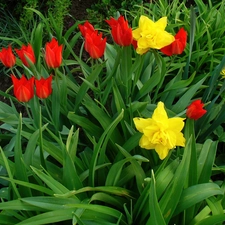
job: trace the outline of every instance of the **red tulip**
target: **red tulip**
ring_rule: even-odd
[[[21,60],[25,66],[29,67],[29,63],[27,59],[28,57],[29,61],[31,61],[33,63],[37,62],[36,61],[33,49],[31,45],[31,44],[26,45],[28,46],[22,45],[22,48],[20,49],[15,49],[16,52]]]
[[[137,45],[137,41],[133,39],[132,43],[131,43],[133,46],[135,50],[136,50],[138,46]]]
[[[128,46],[132,44],[133,38],[132,33],[132,29],[129,27],[128,22],[129,21],[126,21],[122,15],[117,20],[111,17],[110,20],[106,20],[106,21],[110,26],[112,30],[111,31],[112,36],[116,44],[120,45],[121,46]]]
[[[17,99],[21,102],[28,102],[32,97],[33,99],[34,93],[34,77],[33,77],[28,80],[26,78],[23,74],[20,79],[18,79],[13,75],[11,75],[11,77],[14,87],[14,94]]]
[[[166,46],[159,50],[161,50],[165,55],[169,56],[179,54],[181,54],[184,50],[186,46],[187,38],[187,33],[182,27],[177,33],[175,36],[175,40],[170,45]]]
[[[102,37],[102,33],[98,34],[98,31],[96,31],[89,34],[90,33],[86,33],[85,40],[85,49],[90,55],[93,59],[96,59],[101,57],[104,53],[106,46],[106,38],[103,39]]]
[[[39,80],[35,79],[36,93],[36,94],[39,98],[44,99],[48,97],[52,92],[52,88],[51,84],[52,80],[52,75],[51,75],[46,79],[43,78],[43,77]]]
[[[79,24],[78,26],[81,33],[83,37],[85,37],[87,32],[88,33],[90,34],[95,31],[95,30],[92,24],[90,24],[87,20],[84,24],[84,25]]]
[[[2,48],[2,50],[0,52],[0,60],[3,64],[3,65],[7,67],[11,67],[15,65],[16,59],[15,55],[13,54],[11,46],[9,44],[8,48]]]
[[[46,63],[49,68],[56,68],[60,66],[62,62],[62,48],[63,46],[58,44],[58,41],[54,38],[53,37],[50,43],[49,41],[46,45],[45,59]]]
[[[188,118],[196,120],[202,117],[207,111],[204,108],[203,110],[204,104],[200,101],[202,100],[196,100],[192,102],[187,108],[186,114]]]

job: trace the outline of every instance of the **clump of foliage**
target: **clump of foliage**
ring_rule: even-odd
[[[88,15],[88,19],[92,20],[90,21],[94,21],[100,26],[106,26],[104,22],[104,20],[110,17],[115,15],[118,12],[124,14],[125,11],[132,11],[138,8],[135,7],[143,4],[143,0],[132,0],[128,1],[124,0],[120,1],[121,0],[99,0],[98,2],[92,5],[90,9],[87,9]]]
[[[45,1],[39,0],[27,0],[17,1],[11,0],[6,2],[4,1],[0,1],[0,6],[1,6],[6,10],[10,12],[19,22],[21,26],[25,28],[30,29],[29,26],[33,19],[38,19],[38,17],[30,10],[27,9],[31,8],[36,9],[38,10],[48,17],[51,16],[54,18],[55,22],[58,26],[62,26],[64,18],[68,14],[69,10],[69,6],[71,5],[71,0],[49,0]]]
[[[32,8],[36,9],[37,8],[41,9],[41,7],[39,7],[38,0],[26,0],[24,1],[23,1],[19,4],[17,4],[16,12],[14,13],[19,14],[21,15],[19,15],[20,23],[23,27],[27,27],[33,19],[33,17],[34,15],[32,11],[26,9],[28,8]],[[18,12],[23,12],[21,13]]]
[[[66,15],[68,15],[69,11],[69,8],[71,4],[71,0],[56,0],[52,1],[51,0],[47,1],[47,4],[46,4],[49,10],[48,11],[54,19],[55,23],[61,26],[63,25],[63,21]]]

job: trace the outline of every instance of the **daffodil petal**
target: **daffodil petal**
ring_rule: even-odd
[[[185,145],[185,139],[182,133],[181,132],[177,132],[176,135],[176,146],[179,146],[184,147]]]
[[[138,54],[142,55],[150,50],[148,49],[150,48],[137,48],[136,51]]]
[[[144,148],[149,150],[150,149],[154,149],[155,147],[155,145],[150,142],[147,136],[143,135],[142,134],[141,140],[140,138],[139,144],[141,148]]]
[[[176,118],[170,118],[168,121],[168,125],[171,130],[175,130],[180,131],[183,129],[184,125],[184,118],[174,117]]]
[[[152,119],[148,119],[138,118],[137,117],[133,119],[135,125],[138,131],[142,133],[145,131],[143,131],[147,126],[151,126],[152,122]]]
[[[160,145],[156,145],[155,148],[155,150],[159,156],[159,157],[162,161],[168,154],[169,152],[169,148],[168,150],[167,146]]]
[[[155,24],[159,29],[164,30],[165,30],[165,29],[167,25],[167,17],[164,17],[160,18],[157,22],[156,20]]]
[[[167,126],[168,121],[168,117],[166,112],[164,108],[164,104],[163,102],[159,102],[156,109],[155,109],[153,114],[152,117],[153,120],[158,122],[163,126]]]

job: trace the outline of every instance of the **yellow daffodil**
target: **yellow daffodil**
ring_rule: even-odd
[[[222,76],[222,78],[225,78],[225,69],[224,67],[220,73]]]
[[[132,32],[134,40],[138,41],[137,42],[137,48],[136,50],[138,54],[143,54],[149,50],[151,48],[156,49],[160,49],[171,44],[175,39],[174,36],[167,32],[165,30],[167,23],[167,17],[163,17],[154,23],[152,20],[145,16],[141,16],[139,20],[139,27]]]
[[[139,142],[140,147],[147,149],[155,149],[161,160],[165,158],[168,155],[169,151],[177,146],[185,147],[185,139],[181,131],[184,126],[184,118],[175,117],[173,118],[168,118],[167,114],[164,108],[164,102],[159,102],[156,109],[154,111],[152,118],[145,119],[141,118],[133,118],[137,130],[143,134]]]

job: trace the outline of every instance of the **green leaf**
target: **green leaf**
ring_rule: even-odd
[[[52,120],[54,127],[56,130],[57,132],[60,128],[60,96],[59,79],[57,75],[55,79],[52,83],[52,89],[53,89],[51,97],[52,101],[51,109],[52,113]]]
[[[172,108],[171,110],[178,114],[179,113],[183,111],[189,104],[191,100],[202,84],[205,80],[207,76],[203,78],[195,84],[189,88],[188,89],[185,94],[183,94]]]
[[[98,126],[94,123],[89,120],[88,118],[77,115],[72,112],[69,112],[68,115],[68,119],[75,123],[77,125],[81,127],[91,136],[95,136],[96,138],[100,138],[101,135],[103,131],[103,129]]]
[[[45,184],[56,194],[64,194],[68,192],[70,191],[62,184],[53,178],[48,174],[43,173],[42,171],[37,169],[33,167],[31,167],[32,169]]]
[[[79,128],[74,134],[73,132],[74,126],[72,126],[69,132],[66,143],[66,149],[72,160],[73,159],[76,157],[77,149],[78,142],[79,138]]]
[[[16,194],[17,198],[20,198],[21,197],[16,185],[13,180],[14,180],[13,178],[15,170],[15,164],[11,162],[11,161],[7,159],[4,153],[4,152],[0,146],[1,155],[4,168],[5,167],[8,174],[8,177],[11,179],[12,189],[15,193],[15,196]]]
[[[225,215],[213,215],[215,216],[211,216],[207,218],[202,220],[199,222],[195,223],[195,225],[212,225],[222,223],[225,221]]]
[[[191,151],[190,149],[192,145],[192,138],[190,137],[185,146],[183,155],[182,160],[175,173],[173,181],[162,197],[159,203],[162,213],[167,224],[173,215],[174,210],[175,211],[180,199],[184,186],[185,182],[184,181],[184,177],[186,177],[188,173],[191,155]],[[176,196],[176,198],[173,197]],[[170,200],[173,199],[173,201]]]
[[[32,45],[34,50],[36,61],[36,65],[40,73],[40,56],[42,45],[42,40],[43,26],[44,28],[43,23],[39,23],[35,30],[33,30],[34,34],[34,39]]]
[[[158,85],[161,79],[161,75],[159,70],[158,72],[155,72],[149,80],[145,82],[138,92],[137,97],[136,95],[135,100],[139,100],[143,97],[148,94],[152,91],[154,87]]]
[[[12,179],[5,177],[0,177],[2,179],[4,179],[10,181],[11,183],[18,184],[22,186],[28,187],[28,188],[36,190],[43,193],[43,194],[52,195],[54,194],[54,192],[48,188],[45,187],[40,185],[29,183],[31,182],[25,182],[20,180]]]
[[[22,114],[20,114],[19,122],[17,130],[16,139],[14,150],[14,154],[15,166],[16,170],[15,171],[15,177],[19,180],[26,181],[24,182],[29,182],[28,177],[28,173],[27,175],[26,169],[23,158],[22,149],[21,137],[22,123]],[[31,191],[29,188],[22,186],[19,189],[20,193],[22,197],[31,196]]]
[[[72,198],[47,197],[45,196],[41,197],[37,196],[39,197],[32,197],[22,198],[21,201],[35,207],[42,209],[44,211],[49,210],[53,211],[54,210],[66,209],[70,208],[70,205],[80,203],[80,201],[76,199]]]
[[[34,158],[33,160],[35,150],[38,144],[39,137],[39,133],[40,131],[38,130],[36,130],[30,137],[27,144],[26,150],[24,154],[24,161],[26,165],[33,165],[33,162]],[[42,133],[47,126],[47,124],[42,127],[42,132],[41,130]]]
[[[102,192],[107,193],[112,195],[123,196],[131,198],[133,198],[134,193],[124,188],[111,186],[101,186],[91,187],[87,186],[77,190],[69,191],[68,193],[64,194],[55,194],[56,197],[62,197],[66,198],[70,197],[74,195],[77,195],[81,193],[90,192]]]
[[[189,86],[187,85],[190,85],[193,81],[196,74],[196,72],[195,72],[186,80],[179,80],[171,85],[167,88],[166,87],[165,91],[162,93],[169,92],[172,90],[178,90],[184,88]]]
[[[74,108],[75,113],[77,111],[80,105],[80,104],[84,99],[85,93],[86,95],[89,88],[90,88],[88,84],[89,83],[83,82],[77,94],[76,100]],[[93,69],[91,73],[86,79],[87,81],[91,83],[91,84],[95,82],[103,68],[103,65],[98,65],[94,67],[93,68]]]
[[[136,182],[138,189],[138,190],[140,194],[143,190],[144,182],[145,177],[146,179],[146,175],[143,169],[139,163],[135,158],[136,157],[132,157],[129,152],[128,152],[122,147],[118,145],[117,146],[118,148],[125,157],[130,159],[130,164],[131,169],[129,169],[129,173],[130,177],[134,177],[136,178]]]
[[[113,120],[108,114],[93,101],[91,100],[85,100],[83,104],[101,125],[104,130],[108,129],[108,128],[111,124]],[[123,142],[121,135],[119,135],[120,132],[118,128],[116,126],[113,132],[110,137],[110,141],[111,139],[113,143],[119,143],[119,144]],[[116,114],[115,116],[117,116]],[[124,109],[123,110],[124,112]]]
[[[190,45],[188,57],[185,69],[183,76],[184,79],[187,79],[188,78],[189,68],[191,60],[193,45],[195,40],[196,24],[196,16],[195,11],[193,7],[194,6],[191,6],[190,11],[190,30],[189,45]]]
[[[109,74],[106,74],[109,76],[110,75],[110,77],[115,73],[118,67],[120,61],[121,51],[117,52],[113,45],[111,45],[107,43],[106,46],[105,54],[104,55],[106,63],[107,71]]]
[[[111,193],[109,194],[103,192],[99,192],[94,194],[91,196],[91,198],[90,202],[100,201],[105,203],[108,204],[109,204],[114,207],[119,208],[122,210],[123,209],[124,201],[121,201],[121,198],[117,198],[113,195]]]
[[[1,202],[0,205],[0,210],[19,210],[17,211],[22,210],[31,211],[40,210],[40,208],[31,205],[21,201],[22,200],[10,200],[12,201],[5,202]]]
[[[29,224],[36,225],[40,225],[53,223],[58,222],[62,222],[66,220],[71,220],[73,215],[74,214],[75,214],[80,218],[83,220],[83,218],[91,218],[95,218],[95,216],[99,217],[100,215],[100,218],[102,214],[106,216],[107,216],[108,220],[111,220],[111,218],[119,219],[121,216],[121,212],[118,211],[114,209],[104,206],[99,205],[83,204],[69,204],[70,208],[60,210],[56,210],[49,212],[44,213],[34,216],[19,223],[17,224],[20,225],[31,225]],[[81,215],[80,214],[80,209],[85,209]],[[121,224],[121,225],[125,225],[125,223],[122,219]]]
[[[40,214],[24,220],[16,225],[41,225],[53,223],[66,221],[67,220],[72,219],[72,214],[74,210],[75,209],[70,208],[69,209],[57,210],[52,211]]]
[[[198,167],[197,172],[198,179],[198,183],[205,183],[209,181],[211,176],[213,164],[214,164],[216,154],[217,150],[217,145],[218,143],[209,139],[205,141],[201,149],[200,154],[198,158],[198,164],[197,162]]]
[[[50,34],[51,32],[51,31],[49,23],[47,18],[45,18],[45,16],[39,11],[33,8],[26,8],[24,9],[30,10],[37,14],[43,21],[45,23],[46,29],[47,29]]]
[[[186,121],[184,134],[186,141],[189,137],[192,138],[192,144],[190,149],[191,153],[190,166],[188,175],[187,186],[189,187],[197,184],[198,183],[197,172],[197,165],[198,167],[197,160],[197,152],[196,147],[195,128],[195,121],[192,119],[187,119]],[[188,208],[187,212],[186,210],[187,215],[185,219],[187,221],[189,221],[194,217],[196,209],[194,204],[193,207]]]
[[[117,184],[120,178],[122,170],[124,165],[131,160],[130,158],[126,158],[113,164],[108,173],[107,176],[105,184],[107,186],[117,186]]]
[[[209,198],[205,200],[207,201],[209,208],[210,206],[211,212],[212,210],[212,215],[220,215],[224,214],[224,209],[221,203],[221,198],[220,198],[216,196],[212,196]],[[222,189],[220,189],[222,193],[222,194],[224,198],[224,193]]]
[[[150,217],[147,222],[146,225],[153,225],[151,224],[158,225],[166,225],[166,223],[163,217],[158,201],[156,193],[156,183],[153,171],[152,170],[151,184],[149,196],[149,205]]]
[[[90,164],[90,166],[89,171],[90,169],[89,184],[92,186],[96,186],[94,185],[95,181],[95,173],[98,157],[99,154],[105,157],[105,152],[107,143],[110,138],[112,134],[112,133],[120,121],[122,120],[123,116],[123,109],[120,114],[117,117],[105,130],[94,149],[93,155]]]
[[[223,195],[223,193],[219,186],[217,184],[213,183],[205,183],[203,184],[199,184],[189,187],[183,191],[176,209],[174,213],[174,216],[177,215],[190,207],[195,205],[208,198],[215,195]]]
[[[19,222],[18,219],[14,218],[10,215],[0,215],[0,224],[5,225],[3,224],[10,225],[14,225],[18,223]]]
[[[64,150],[63,155],[63,183],[67,188],[72,190],[75,189],[75,190],[79,189],[83,187],[82,183],[76,169],[74,162],[76,155],[77,144],[78,140],[74,140],[74,137],[72,136],[73,130],[73,126],[70,131],[68,136],[66,146],[62,149]],[[72,151],[76,151],[71,154],[73,155],[70,154]],[[71,143],[71,140],[73,140],[73,143]],[[75,138],[78,139],[78,137]]]
[[[179,165],[179,159],[177,158],[178,159],[174,159],[168,166],[164,167],[160,170],[158,169],[156,173],[156,187],[157,195],[158,199],[160,199],[162,195],[166,190],[171,182],[173,181],[175,173],[176,170]]]

